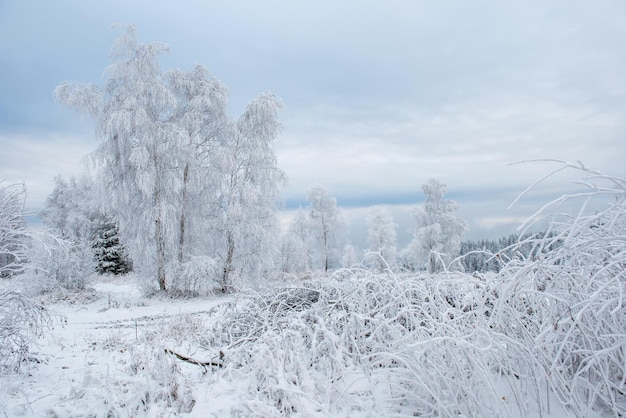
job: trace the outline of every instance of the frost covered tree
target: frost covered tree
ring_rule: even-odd
[[[195,249],[202,246],[202,238],[197,234],[203,234],[207,228],[202,216],[197,216],[203,205],[207,204],[207,197],[214,200],[213,190],[217,189],[220,176],[215,175],[218,171],[214,169],[221,161],[221,154],[218,150],[223,149],[224,138],[228,137],[232,124],[228,121],[225,111],[227,100],[227,88],[203,66],[197,65],[188,73],[177,69],[167,72],[166,77],[168,84],[176,98],[176,107],[171,126],[173,130],[172,135],[178,146],[181,173],[179,199],[180,204],[177,216],[177,238],[176,260],[182,266],[188,258],[197,255]]]
[[[283,273],[303,273],[311,270],[312,242],[310,223],[308,217],[308,213],[301,209],[298,209],[289,224],[287,229],[282,237],[281,252],[281,269]]]
[[[329,269],[337,267],[340,261],[342,247],[341,242],[341,236],[344,226],[343,218],[336,204],[336,199],[330,196],[328,190],[322,187],[315,187],[309,191],[308,200],[310,203],[308,213],[311,235],[315,243],[314,252],[315,262],[314,266],[322,269],[327,272]]]
[[[108,78],[103,89],[91,84],[63,83],[54,92],[59,100],[96,119],[96,136],[102,141],[92,157],[98,169],[97,177],[105,210],[118,220],[121,238],[139,271],[149,276],[154,275],[159,289],[178,288],[177,277],[194,266],[201,266],[202,274],[214,270],[206,279],[215,281],[223,290],[230,286],[232,271],[260,273],[266,270],[268,255],[277,249],[270,239],[276,236],[276,201],[283,174],[277,167],[272,145],[280,127],[277,117],[280,101],[272,94],[265,94],[250,103],[237,122],[230,120],[225,113],[227,89],[201,65],[188,72],[173,70],[162,74],[159,63],[159,56],[168,50],[167,45],[156,43],[145,44],[137,41],[133,27],[128,27],[125,33],[114,42],[111,55],[113,62],[104,72]]]
[[[300,208],[290,222],[287,231],[282,235],[281,242],[281,262],[280,268],[283,273],[294,273],[292,274],[307,272],[310,268],[310,235],[308,222],[306,213]]]
[[[45,225],[60,238],[76,242],[85,241],[88,246],[93,227],[93,223],[98,213],[97,207],[94,203],[93,184],[92,180],[86,176],[72,177],[67,181],[60,176],[54,178],[54,187],[52,192],[47,196],[44,208],[38,213]]]
[[[351,243],[347,243],[344,247],[341,259],[341,265],[346,268],[351,268],[356,265],[362,262],[362,258],[359,253],[359,251],[357,247]]]
[[[83,287],[85,278],[94,272],[118,274],[128,272],[130,264],[120,240],[116,221],[109,215],[102,213],[95,202],[94,183],[90,177],[84,175],[66,180],[59,176],[54,179],[55,183],[53,190],[46,199],[45,207],[38,213],[44,224],[54,236],[64,241],[64,244],[54,248],[42,267],[52,275],[52,279],[64,287],[77,288]]]
[[[490,271],[497,272],[508,262],[513,259],[520,256],[527,257],[531,257],[532,246],[527,242],[530,235],[522,236],[515,234],[502,237],[497,240],[482,239],[475,241],[469,240],[461,242],[461,248],[460,252],[463,256],[460,261],[465,272],[486,272]]]
[[[280,194],[280,186],[285,182],[285,174],[277,167],[277,161],[273,148],[273,143],[281,127],[278,118],[278,112],[283,103],[272,93],[265,93],[248,104],[243,114],[232,127],[224,148],[221,170],[221,180],[216,208],[221,244],[215,251],[222,264],[220,284],[224,292],[231,284],[231,272],[236,271],[258,278],[273,268],[273,264],[279,253],[279,226],[276,208]]]
[[[372,208],[366,219],[368,226],[368,233],[367,240],[369,252],[378,254],[369,256],[369,262],[375,270],[382,272],[395,266],[397,251],[397,234],[396,230],[397,226],[392,216],[386,208],[380,206]]]
[[[55,95],[61,101],[96,119],[96,135],[102,141],[93,156],[100,169],[98,175],[105,191],[101,195],[107,196],[106,206],[116,211],[121,231],[131,244],[133,258],[141,262],[143,267],[150,270],[150,266],[154,266],[159,288],[166,289],[166,260],[176,212],[177,191],[182,187],[178,174],[179,154],[171,137],[173,130],[169,122],[175,115],[176,97],[167,87],[158,62],[159,55],[169,49],[166,45],[158,43],[144,44],[137,41],[134,28],[129,27],[125,33],[115,41],[111,51],[111,58],[115,61],[105,69],[105,74],[108,78],[103,89],[91,84],[65,82],[55,89]]]
[[[283,273],[287,273],[294,274],[302,272],[306,270],[305,263],[302,261],[306,260],[306,250],[300,241],[299,241],[292,235],[287,232],[281,236],[280,261],[280,271]]]
[[[13,184],[5,185],[0,182],[0,278],[10,278],[23,272],[29,258],[28,253],[30,238],[24,218],[24,203],[26,196],[26,189],[24,184]]]
[[[46,199],[44,209],[39,212],[40,217],[50,233],[62,241],[61,245],[55,246],[51,249],[49,255],[40,261],[44,270],[48,272],[49,286],[55,287],[59,286],[72,289],[80,289],[85,286],[87,277],[95,271],[95,265],[93,245],[93,233],[96,220],[101,215],[94,204],[93,183],[91,179],[85,176],[77,178],[73,177],[67,181],[58,175],[55,179],[54,189]]]
[[[435,179],[431,179],[421,187],[426,197],[426,203],[413,209],[416,222],[413,240],[409,245],[418,268],[424,265],[429,273],[435,272],[443,264],[447,267],[448,263],[459,253],[463,234],[467,231],[467,223],[453,214],[458,208],[458,203],[444,198],[447,189],[446,185]]]

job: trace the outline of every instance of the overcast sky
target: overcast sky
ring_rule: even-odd
[[[399,219],[401,236],[409,229],[409,208],[423,201],[421,185],[433,176],[448,185],[448,197],[461,204],[459,214],[470,222],[470,237],[495,236],[510,232],[544,200],[558,196],[554,187],[567,188],[576,175],[564,176],[542,187],[511,211],[506,209],[520,191],[555,166],[543,164],[508,165],[519,160],[550,158],[582,162],[610,174],[626,177],[626,1],[418,1],[414,0],[272,1],[68,1],[0,0],[0,178],[8,182],[25,181],[29,190],[29,206],[38,208],[51,190],[53,176],[79,173],[83,156],[96,148],[92,123],[53,101],[53,89],[64,80],[101,83],[112,41],[123,32],[112,23],[135,24],[140,41],[169,43],[172,51],[162,57],[162,70],[203,64],[230,88],[230,114],[238,116],[247,102],[267,90],[279,95],[286,105],[281,115],[284,128],[275,145],[280,165],[291,181],[284,194],[287,209],[306,205],[306,191],[315,184],[327,187],[345,210],[353,228],[359,228],[361,208],[377,204],[389,204]]]

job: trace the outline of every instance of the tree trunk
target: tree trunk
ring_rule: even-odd
[[[328,247],[328,234],[326,225],[323,222],[323,238],[324,250],[325,262],[324,264],[325,272],[328,272],[329,266],[329,259],[330,255],[329,253],[330,251]]]
[[[165,257],[165,244],[163,235],[162,222],[160,216],[156,220],[155,231],[157,259],[157,277],[160,291],[165,291],[166,289]]]
[[[229,277],[232,270],[232,263],[234,256],[235,243],[231,233],[229,231],[227,242],[227,252],[223,271],[222,282],[222,289],[221,289],[223,293],[227,293],[229,285],[230,285],[229,281]]]
[[[181,266],[184,258],[185,231],[186,227],[187,194],[188,196],[187,186],[188,188],[189,165],[188,162],[185,166],[183,176],[182,206],[181,211],[179,227],[179,239],[178,258],[178,262]]]
[[[158,208],[157,215],[155,222],[155,235],[157,270],[157,278],[160,291],[166,291],[165,250],[165,240],[162,222],[162,217],[160,201],[160,183],[157,176],[157,181],[155,187],[153,197],[153,204],[155,208]]]
[[[436,256],[433,252],[432,248],[429,253],[427,266],[427,270],[429,274],[431,274],[435,273],[436,269],[436,265],[437,261]]]

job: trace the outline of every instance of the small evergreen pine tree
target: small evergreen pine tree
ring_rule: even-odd
[[[132,270],[131,263],[127,256],[124,248],[119,239],[119,233],[117,223],[108,217],[104,215],[97,223],[95,228],[93,242],[94,254],[96,265],[96,271],[100,274],[113,274],[115,275],[124,274]]]

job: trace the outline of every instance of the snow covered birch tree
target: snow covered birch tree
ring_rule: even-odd
[[[425,204],[414,209],[414,216],[417,223],[413,239],[410,245],[419,266],[426,266],[429,273],[434,273],[442,262],[446,264],[459,253],[462,237],[467,229],[467,223],[453,213],[458,209],[458,205],[455,201],[444,199],[447,189],[446,185],[435,179],[430,179],[423,187],[423,191],[427,198]]]
[[[380,206],[372,208],[367,218],[368,226],[368,232],[367,241],[370,252],[377,253],[377,256],[369,257],[370,264],[377,270],[381,272],[393,267],[395,264],[397,252],[397,235],[396,231],[397,225],[388,210],[383,207]]]
[[[38,213],[44,224],[54,236],[63,241],[62,245],[51,248],[49,257],[42,262],[53,287],[60,286],[69,289],[80,289],[85,286],[87,277],[95,271],[94,230],[96,221],[103,216],[94,204],[93,182],[88,176],[74,177],[66,180],[59,176],[55,180],[55,187],[46,200],[44,209]]]
[[[194,254],[194,247],[202,247],[199,235],[205,234],[207,226],[203,216],[194,216],[202,211],[201,206],[207,202],[202,199],[213,195],[212,190],[216,188],[220,177],[215,169],[219,161],[218,149],[222,140],[229,131],[230,124],[226,116],[227,88],[203,66],[197,64],[193,70],[187,73],[180,70],[173,70],[166,73],[169,84],[177,99],[177,106],[172,126],[176,130],[171,134],[177,140],[180,151],[179,162],[181,174],[180,206],[178,216],[178,235],[176,255],[178,264],[181,265],[186,261],[185,256]]]
[[[60,101],[96,118],[96,135],[102,142],[93,156],[100,169],[98,175],[104,190],[102,194],[107,199],[103,203],[115,212],[119,221],[121,234],[126,237],[132,257],[143,268],[149,270],[154,266],[159,288],[166,290],[166,263],[172,242],[166,238],[171,237],[172,221],[176,215],[175,196],[182,186],[177,171],[177,150],[169,135],[172,131],[170,121],[176,109],[176,97],[166,85],[160,70],[158,56],[169,49],[166,45],[158,43],[144,44],[136,40],[134,27],[128,27],[125,33],[114,42],[111,55],[114,62],[104,71],[108,79],[103,90],[94,85],[66,82],[55,88],[55,95]]]
[[[220,212],[222,245],[216,250],[223,264],[221,282],[222,290],[226,291],[231,284],[231,273],[235,268],[257,277],[271,267],[279,252],[279,228],[276,207],[279,196],[279,187],[285,180],[284,174],[278,167],[272,145],[281,127],[278,118],[278,111],[282,105],[279,99],[271,93],[266,93],[249,103],[244,113],[232,127],[231,134],[224,145],[225,154],[222,161],[222,180],[217,208]]]
[[[295,214],[289,225],[288,229],[282,238],[281,259],[281,270],[285,273],[303,273],[308,271],[311,266],[310,254],[311,250],[311,243],[310,226],[307,217],[307,213],[300,208]]]
[[[329,192],[322,187],[315,187],[308,193],[309,207],[309,218],[312,236],[313,236],[317,245],[316,252],[317,257],[320,267],[326,272],[331,268],[335,267],[339,261],[341,251],[340,238],[344,223],[340,212],[336,205],[336,199],[329,196]]]
[[[222,264],[221,273],[212,274],[206,280],[216,280],[224,290],[234,268],[256,270],[266,268],[269,253],[275,249],[270,239],[278,235],[270,232],[276,224],[276,201],[283,174],[277,167],[272,145],[280,127],[277,117],[280,101],[270,93],[252,101],[237,123],[226,117],[227,89],[199,64],[190,73],[177,70],[161,73],[158,57],[169,48],[159,43],[144,44],[137,41],[134,28],[130,27],[114,43],[111,55],[114,61],[104,72],[108,78],[103,90],[91,84],[63,83],[54,91],[59,100],[96,119],[96,135],[102,142],[94,155],[104,207],[118,220],[121,237],[138,271],[156,276],[159,289],[181,288],[175,282],[180,272],[197,265],[206,273],[208,266]]]

